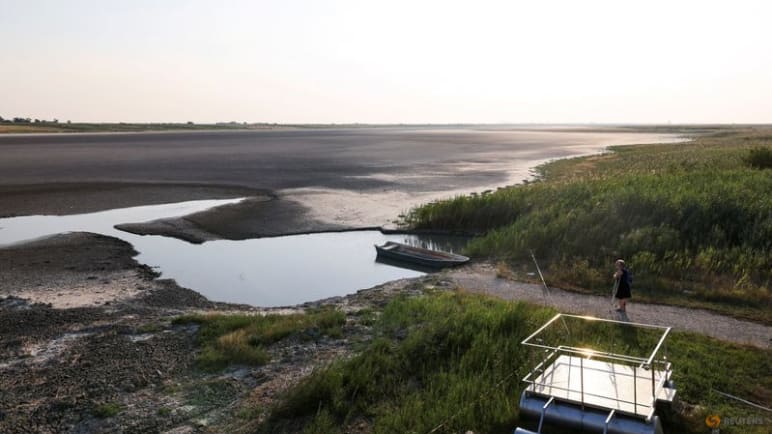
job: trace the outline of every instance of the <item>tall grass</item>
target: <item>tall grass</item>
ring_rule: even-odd
[[[519,347],[519,340],[554,313],[547,309],[532,309],[527,305],[501,303],[485,298],[460,295],[447,295],[427,298],[398,300],[389,304],[376,324],[376,337],[361,354],[350,360],[338,362],[303,381],[272,412],[264,432],[293,432],[310,421],[310,425],[326,429],[356,422],[360,419],[374,420],[374,432],[426,432],[446,421],[448,427],[465,427],[480,432],[506,431],[516,420],[516,403],[519,397],[512,391],[519,387],[519,377],[526,372],[526,355]],[[339,427],[326,432],[340,432]]]
[[[553,315],[555,311],[522,303],[514,303],[461,293],[447,293],[393,300],[375,323],[376,337],[361,354],[318,370],[287,392],[273,409],[259,432],[277,432],[337,433],[346,432],[402,433],[456,433],[471,430],[478,433],[510,432],[520,422],[517,409],[523,385],[520,380],[538,361],[539,354],[518,343]],[[699,404],[699,408],[684,412],[663,413],[667,432],[704,433],[704,417],[710,414],[733,415],[748,414],[747,410],[736,406],[709,391],[716,389],[763,403],[768,402],[772,379],[762,374],[772,369],[772,352],[752,350],[685,333],[673,333],[669,343],[669,355],[674,367],[679,396],[688,404]],[[584,332],[574,327],[572,343],[601,350],[610,342],[617,342],[616,350],[647,353],[655,340],[645,336],[634,336],[608,325]],[[762,433],[742,427],[734,433]]]
[[[685,144],[620,147],[613,154],[555,162],[541,167],[542,181],[500,190],[488,195],[464,196],[415,208],[405,220],[412,227],[477,232],[485,234],[469,243],[469,253],[476,256],[491,257],[517,262],[527,260],[529,250],[533,249],[547,262],[551,277],[603,293],[608,292],[610,268],[615,258],[624,257],[633,268],[636,286],[649,298],[675,302],[687,299],[715,307],[727,303],[739,306],[742,315],[763,320],[770,305],[769,283],[772,276],[772,175],[767,170],[753,170],[744,164],[751,150],[772,142],[772,136],[754,132],[704,138]]]
[[[747,156],[743,161],[749,166],[758,169],[768,169],[772,168],[772,148],[768,147],[758,147],[750,150],[749,154]]]

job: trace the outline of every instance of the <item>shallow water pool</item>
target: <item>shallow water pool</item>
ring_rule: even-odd
[[[409,235],[387,235],[377,231],[356,231],[285,236],[234,241],[220,240],[197,244],[162,236],[140,236],[114,229],[114,225],[182,216],[214,207],[236,202],[241,199],[197,201],[127,208],[69,216],[29,216],[0,219],[0,246],[12,244],[65,232],[86,231],[115,237],[130,242],[139,253],[137,260],[161,272],[161,277],[174,279],[182,286],[195,290],[211,300],[265,306],[284,306],[349,294],[395,279],[421,276],[423,271],[376,262],[375,244],[392,241],[456,251],[465,243],[464,239],[445,237]]]

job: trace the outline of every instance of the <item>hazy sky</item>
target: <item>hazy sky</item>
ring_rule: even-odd
[[[0,0],[0,115],[80,121],[214,121],[351,123],[639,122],[648,123],[772,122],[772,3],[768,1],[493,1],[363,1],[222,1]]]

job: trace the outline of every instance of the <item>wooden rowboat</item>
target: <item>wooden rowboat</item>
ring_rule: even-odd
[[[375,247],[379,258],[387,258],[433,268],[441,268],[459,265],[469,261],[468,257],[452,253],[426,249],[389,241],[382,245],[376,245]]]

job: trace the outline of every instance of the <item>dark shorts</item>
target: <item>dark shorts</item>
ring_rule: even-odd
[[[617,291],[616,298],[621,299],[626,299],[631,298],[631,291],[629,287],[620,287]]]

